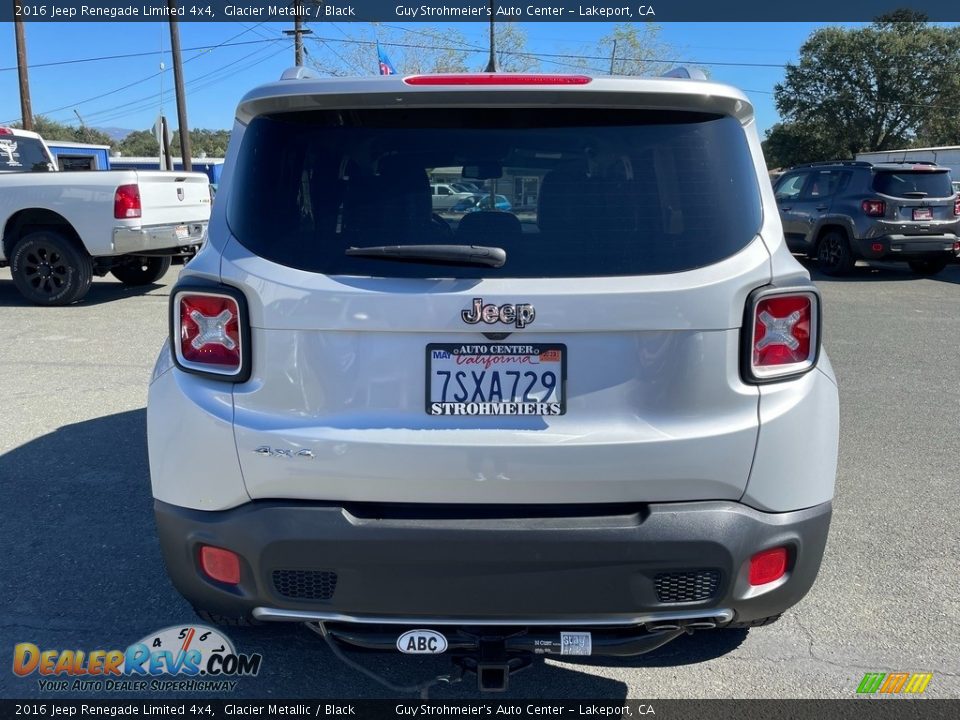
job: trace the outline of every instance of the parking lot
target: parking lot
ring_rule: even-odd
[[[919,279],[902,266],[858,267],[852,276],[839,279],[816,278],[824,298],[825,343],[841,386],[841,451],[833,523],[821,575],[809,596],[774,626],[751,631],[713,631],[685,637],[649,655],[627,660],[541,661],[513,679],[508,696],[554,698],[852,697],[865,672],[933,672],[926,696],[960,698],[960,575],[957,571],[960,441],[960,264],[932,279]],[[82,305],[42,309],[23,303],[6,270],[0,270],[0,583],[5,597],[0,623],[0,646],[6,654],[17,642],[32,642],[43,648],[122,648],[157,629],[194,620],[191,610],[171,586],[163,569],[153,524],[145,439],[146,383],[166,331],[166,297],[180,267],[175,266],[160,285],[129,289],[110,279],[97,280]],[[226,630],[240,651],[264,654],[260,676],[242,680],[233,697],[381,698],[392,694],[338,662],[314,635],[298,625]],[[448,668],[441,658],[366,656],[361,660],[400,683],[416,683]],[[20,679],[0,670],[0,696],[41,697],[35,677]],[[437,699],[477,695],[472,675],[460,685],[435,689]]]

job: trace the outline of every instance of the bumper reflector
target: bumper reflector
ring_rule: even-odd
[[[200,552],[200,564],[204,573],[214,580],[227,584],[236,585],[240,583],[240,564],[238,555],[228,550],[211,546],[202,546]]]
[[[756,553],[750,560],[749,583],[753,586],[763,585],[777,580],[785,574],[787,563],[787,550],[783,546]]]

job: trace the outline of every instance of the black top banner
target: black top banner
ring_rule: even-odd
[[[491,15],[496,21],[549,22],[570,22],[809,21],[837,22],[852,21],[871,21],[881,15],[904,9],[925,14],[930,21],[960,21],[960,2],[949,0],[809,0],[795,3],[772,2],[768,0],[640,0],[599,0],[592,2],[569,0],[506,1],[496,0],[491,4],[486,0],[434,0],[419,3],[398,0],[176,0],[174,12],[180,22],[268,21],[291,22],[298,16],[304,21],[445,23],[450,22],[489,22]],[[0,21],[12,21],[14,17],[25,22],[98,22],[161,21],[170,18],[167,0],[8,0],[0,3]]]

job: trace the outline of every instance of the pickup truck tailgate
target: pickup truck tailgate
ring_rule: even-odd
[[[181,224],[195,222],[205,222],[209,219],[211,205],[208,177],[202,173],[151,171],[138,171],[137,175],[142,207],[142,226]]]

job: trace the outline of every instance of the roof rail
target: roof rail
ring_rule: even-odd
[[[823,166],[831,166],[838,165],[843,166],[866,167],[872,167],[875,163],[866,161],[848,160],[839,160],[835,161],[821,161],[798,164],[792,167],[791,169]]]
[[[284,70],[281,76],[280,80],[290,80],[311,79],[319,77],[315,72],[310,69],[300,66],[296,66]]]
[[[706,80],[707,78],[704,72],[697,68],[690,68],[686,66],[677,66],[662,74],[660,77],[669,78],[674,78],[698,80]]]

